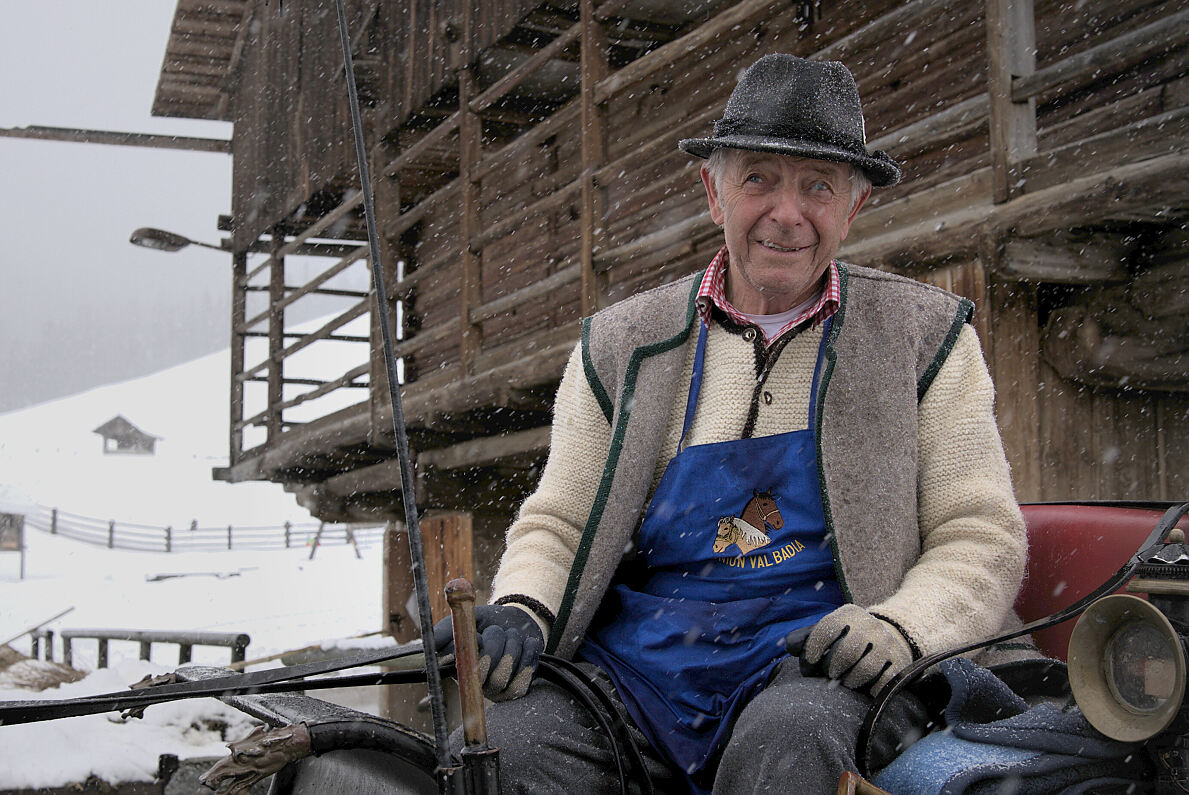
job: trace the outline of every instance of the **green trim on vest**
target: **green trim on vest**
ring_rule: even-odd
[[[821,376],[816,403],[817,409],[814,419],[814,432],[820,493],[827,533],[830,541],[835,571],[843,597],[848,602],[854,601],[843,571],[824,470],[824,456],[822,448],[822,425],[826,394],[836,362],[837,356],[834,346],[844,324],[849,284],[849,272],[846,263],[836,260],[839,276],[839,307],[832,317],[830,331],[826,341],[824,354],[825,362]]]
[[[953,323],[943,343],[918,383],[917,390],[917,402],[921,401],[940,370],[942,365],[951,352],[963,327],[972,320],[974,309],[974,303],[966,298],[961,298]]]
[[[616,424],[603,474],[571,568],[566,588],[553,625],[545,653],[554,653],[563,634],[576,597],[579,582],[607,501],[625,435],[640,366],[645,359],[672,349],[685,343],[689,338],[695,315],[695,300],[702,280],[695,277],[688,301],[686,322],[683,329],[669,339],[634,349],[625,372],[620,401],[620,414]],[[590,322],[583,322],[583,343],[585,351]]]
[[[589,338],[591,317],[582,319],[581,330],[581,349],[583,368],[588,383],[594,395],[608,422],[613,420],[613,405],[604,387],[599,378],[589,354]]]

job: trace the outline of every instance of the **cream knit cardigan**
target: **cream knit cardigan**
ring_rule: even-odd
[[[896,622],[925,655],[971,638],[985,637],[1012,623],[1007,617],[1022,577],[1026,551],[1026,537],[993,413],[993,389],[975,332],[964,324],[948,356],[918,404],[918,508],[922,563],[909,570],[899,593],[872,609]],[[537,490],[525,501],[507,535],[507,546],[493,584],[492,598],[527,596],[555,616],[562,602],[576,552],[602,476],[612,437],[608,419],[586,376],[579,345],[571,356],[556,398],[549,457]],[[688,444],[701,445],[740,438],[749,410],[757,372],[753,343],[713,322],[708,333],[703,385]],[[782,350],[763,388],[772,398],[760,401],[754,437],[808,428],[809,395],[823,328],[817,327],[799,332]],[[649,491],[650,499],[670,459],[677,453],[696,346],[688,344],[669,419]],[[879,556],[879,516],[870,516],[873,555]]]

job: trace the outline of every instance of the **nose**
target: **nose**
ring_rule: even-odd
[[[783,187],[772,194],[772,204],[769,210],[769,217],[784,229],[791,229],[804,221],[803,204],[803,198],[799,191]]]

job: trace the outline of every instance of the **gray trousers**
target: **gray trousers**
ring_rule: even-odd
[[[834,793],[842,772],[855,770],[855,740],[871,699],[825,679],[801,677],[797,660],[792,658],[777,668],[768,685],[742,710],[715,770],[704,771],[705,786],[725,795],[744,793]],[[620,792],[620,786],[614,759],[601,727],[585,708],[565,691],[538,678],[523,699],[492,704],[486,712],[489,744],[500,749],[501,789],[503,793],[555,793],[565,795]],[[899,746],[905,749],[922,734],[927,724],[924,707],[913,696],[897,697],[877,731],[876,745],[883,749],[875,767],[890,761]],[[657,793],[687,792],[686,779],[651,747],[625,713],[607,675],[594,665],[579,664],[608,693],[631,728]],[[642,791],[633,784],[631,792]]]

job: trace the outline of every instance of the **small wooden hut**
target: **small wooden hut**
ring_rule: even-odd
[[[1189,292],[1185,225],[1189,215],[1189,11],[1176,0],[743,0],[438,0],[348,0],[351,40],[359,75],[386,273],[398,324],[404,408],[416,459],[417,505],[450,513],[442,534],[475,527],[458,567],[474,567],[482,584],[511,513],[533,485],[546,452],[552,396],[584,315],[642,289],[705,267],[722,239],[707,214],[695,163],[676,150],[677,139],[708,133],[742,69],[763,53],[781,51],[845,62],[855,74],[865,103],[869,145],[889,151],[906,169],[902,184],[876,193],[852,229],[842,257],[940,285],[972,298],[997,391],[1000,421],[1020,500],[1174,498],[1189,495]],[[153,108],[155,114],[234,121],[232,214],[220,220],[233,250],[230,463],[216,478],[281,481],[322,520],[401,517],[401,495],[373,295],[335,286],[367,261],[334,4],[327,0],[179,0]],[[288,308],[315,295],[337,297],[344,308],[311,330],[286,324]],[[314,244],[350,246],[300,278],[294,255]],[[340,352],[338,369],[313,375],[297,367],[301,357],[326,347]],[[393,596],[389,615],[396,629],[404,599]]]
[[[155,443],[160,437],[142,431],[121,415],[118,415],[92,431],[103,438],[103,454],[136,454],[151,455],[155,454]]]

